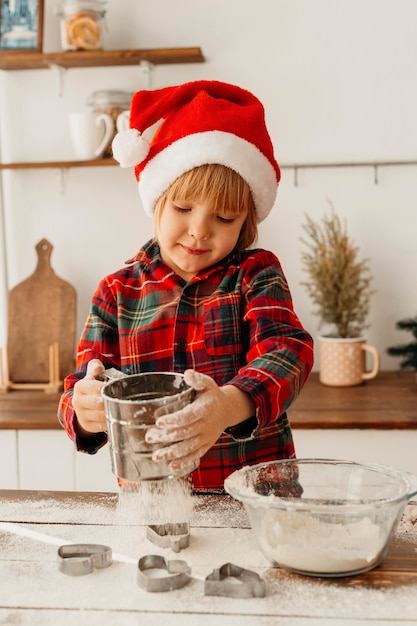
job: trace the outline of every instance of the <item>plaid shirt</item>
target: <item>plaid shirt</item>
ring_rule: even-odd
[[[106,367],[116,367],[128,375],[141,372],[172,371],[182,372],[189,367],[212,377],[218,385],[232,384],[251,396],[256,406],[256,419],[248,420],[224,433],[217,442],[204,456],[192,476],[195,489],[222,489],[224,479],[235,470],[245,465],[295,456],[291,430],[285,412],[302,389],[313,364],[313,345],[311,337],[303,328],[293,309],[290,292],[279,262],[273,253],[260,249],[234,253],[216,265],[202,271],[187,283],[162,261],[157,244],[151,240],[119,271],[104,278],[93,295],[90,312],[78,349],[76,373],[67,377],[59,409],[59,419],[78,449],[93,454],[107,441],[106,433],[101,433],[93,440],[82,440],[74,431],[74,413],[71,402],[74,384],[85,375],[87,364],[93,358],[99,358]]]

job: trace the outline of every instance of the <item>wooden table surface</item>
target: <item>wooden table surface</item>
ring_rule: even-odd
[[[357,576],[328,579],[296,575],[270,566],[256,546],[244,511],[239,503],[227,496],[201,495],[192,497],[190,546],[179,553],[156,546],[146,538],[142,496],[134,492],[106,493],[46,492],[3,490],[0,494],[0,624],[40,626],[82,625],[119,626],[147,625],[188,626],[309,626],[317,624],[324,626],[408,626],[417,622],[417,532],[398,532],[383,563],[372,571]],[[138,586],[136,576],[138,559],[147,554],[163,555],[166,559],[185,559],[192,568],[192,580],[184,589],[152,594]],[[265,598],[239,599],[204,595],[204,579],[215,569],[228,562],[256,571],[266,582]],[[58,570],[57,548],[65,543],[98,543],[110,546],[113,552],[113,565],[80,577],[67,576]]]
[[[377,378],[359,386],[345,388],[324,386],[319,381],[317,372],[311,375],[300,396],[290,408],[289,413],[292,428],[312,429],[325,428],[351,428],[404,429],[417,430],[417,384],[414,372],[395,371],[397,372],[380,372]],[[22,430],[27,429],[61,429],[57,417],[57,411],[60,394],[49,394],[42,391],[12,390],[7,393],[0,393],[0,429]]]

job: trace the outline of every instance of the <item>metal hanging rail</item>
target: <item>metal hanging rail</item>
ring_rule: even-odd
[[[373,169],[374,173],[374,183],[378,185],[378,170],[380,167],[403,166],[417,166],[417,160],[402,160],[400,161],[383,161],[343,162],[333,162],[311,163],[288,163],[280,164],[280,170],[290,169],[294,170],[294,185],[298,187],[298,171],[302,169],[320,169],[343,168],[354,168],[359,167],[364,168],[368,167]]]

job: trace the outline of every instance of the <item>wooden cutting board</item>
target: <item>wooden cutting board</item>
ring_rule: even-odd
[[[59,374],[61,380],[74,370],[75,347],[76,294],[72,285],[58,277],[51,267],[50,258],[53,247],[48,240],[42,239],[36,246],[38,258],[37,267],[31,276],[10,290],[8,304],[8,358],[9,378],[12,383],[48,383],[50,376],[50,365],[49,356],[50,346],[57,343],[59,351]]]

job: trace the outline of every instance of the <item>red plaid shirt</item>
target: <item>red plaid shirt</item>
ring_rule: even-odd
[[[89,316],[78,347],[77,371],[66,378],[59,409],[59,419],[80,450],[93,454],[108,440],[105,433],[98,434],[95,440],[84,440],[74,431],[73,385],[85,375],[87,364],[93,358],[101,359],[106,368],[115,367],[127,374],[161,371],[183,371],[189,367],[212,377],[218,385],[231,384],[250,394],[256,406],[256,419],[245,422],[224,434],[202,459],[192,476],[195,489],[222,489],[224,480],[231,472],[245,465],[295,456],[290,426],[285,412],[301,390],[313,365],[313,343],[311,337],[303,328],[293,309],[290,292],[279,262],[273,253],[262,250],[249,250],[231,255],[216,265],[204,270],[187,283],[170,269],[161,259],[158,246],[151,240],[128,262],[126,267],[102,280],[93,296]]]

